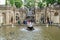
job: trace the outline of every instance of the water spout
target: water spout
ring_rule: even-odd
[[[14,24],[12,24],[12,27],[14,27]]]
[[[32,32],[36,32],[40,30],[39,28],[35,27],[34,26],[34,30],[30,31]],[[26,29],[28,28],[21,28],[20,31],[31,32],[28,30]]]
[[[48,24],[46,24],[46,27],[48,27]]]

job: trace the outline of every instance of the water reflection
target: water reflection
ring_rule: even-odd
[[[35,26],[34,29],[36,30],[31,31],[25,30],[28,28],[24,26],[17,26],[13,27],[9,26],[3,26],[5,27],[1,27],[0,30],[0,40],[55,40],[60,39],[59,36],[60,38],[60,29],[56,27],[48,27],[48,28],[44,26],[45,27],[41,26]],[[58,30],[57,31],[57,29],[58,29]]]

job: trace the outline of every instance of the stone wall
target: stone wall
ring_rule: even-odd
[[[42,15],[42,14],[46,16],[47,17],[48,16],[50,21],[52,21],[54,23],[60,23],[60,10],[56,10],[47,8],[47,11],[45,9],[41,10],[39,9],[35,9],[35,17],[36,21],[35,19],[36,23],[40,23],[40,19]],[[55,11],[56,12],[59,14],[56,16],[54,16]],[[46,15],[45,12],[45,10],[46,11]]]
[[[22,24],[24,20],[25,20],[27,11],[26,9],[15,9],[13,12],[12,8],[8,9],[3,9],[5,10],[0,9],[0,15],[4,16],[3,17],[3,23],[5,24],[9,24],[13,23],[16,24],[17,23],[16,19],[16,15],[18,12],[19,19]],[[54,23],[60,23],[60,10],[58,10],[50,9],[52,10],[48,9],[47,10],[46,16],[49,16],[50,20]],[[41,10],[38,8],[39,9],[35,9],[35,14],[34,18],[35,16],[35,21],[36,23],[40,23],[40,19],[43,13],[45,16],[45,9]],[[56,16],[54,16],[55,11],[56,12],[58,12],[58,15]],[[13,21],[11,23],[11,17],[13,17]]]
[[[16,24],[17,23],[16,19],[16,15],[18,12],[19,19],[22,24],[23,22],[23,21],[26,17],[26,11],[24,10],[20,10],[20,11],[16,9],[15,10],[14,12],[11,8],[10,10],[6,9],[8,10],[0,10],[1,17],[2,15],[3,17],[4,21],[3,19],[3,24],[9,24],[13,23]],[[11,23],[11,18],[13,18],[13,21]]]

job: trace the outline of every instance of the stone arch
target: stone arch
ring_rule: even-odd
[[[6,13],[4,12],[2,12],[3,20],[3,24],[6,24]]]

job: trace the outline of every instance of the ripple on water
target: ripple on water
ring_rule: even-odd
[[[4,37],[0,36],[0,40],[6,40]]]
[[[20,40],[49,40],[49,39],[44,37],[42,33],[42,28],[40,27],[34,27],[35,30],[31,31],[25,30],[28,28],[24,27],[26,28],[22,28],[18,29],[21,31],[19,31],[19,35],[17,39]],[[21,33],[22,33],[22,34],[21,35]]]
[[[36,32],[41,31],[41,29],[37,27],[34,27],[34,30],[30,31],[27,30],[27,28],[21,28],[20,31],[29,32]]]

